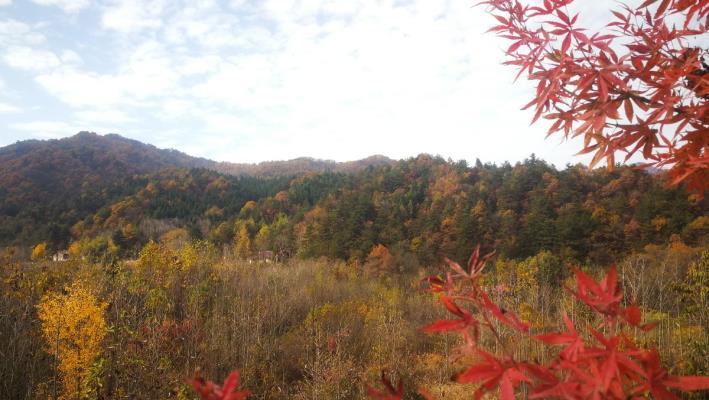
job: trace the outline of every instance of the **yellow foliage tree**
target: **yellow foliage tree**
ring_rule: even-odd
[[[246,226],[242,224],[236,237],[235,255],[239,258],[245,259],[249,257],[251,253],[251,249],[252,245],[248,230]]]
[[[241,209],[240,211],[240,215],[243,219],[243,217],[251,216],[253,212],[257,205],[256,201],[251,200],[247,201]]]
[[[539,261],[537,257],[531,257],[524,261],[516,263],[515,270],[516,280],[515,284],[512,288],[515,297],[519,302],[520,318],[535,327],[541,327],[543,321],[540,320],[539,316],[535,315],[535,308],[537,301],[539,289],[538,279],[539,271]]]
[[[258,232],[255,238],[255,245],[258,250],[270,250],[270,246],[269,243],[271,235],[270,229],[269,229],[268,225],[263,225]]]
[[[46,351],[57,359],[57,369],[62,380],[62,394],[60,398],[67,399],[80,399],[87,398],[94,389],[89,383],[91,368],[101,354],[102,342],[107,332],[105,317],[106,303],[100,302],[83,283],[78,282],[67,288],[67,294],[52,294],[45,296],[37,307],[42,331],[48,345]]]
[[[71,257],[76,257],[80,256],[82,251],[81,247],[81,243],[77,241],[73,241],[70,245],[68,249],[68,252]]]
[[[164,269],[169,269],[174,262],[174,253],[167,246],[155,242],[151,240],[141,249],[136,265],[140,269],[155,269],[159,270]]]
[[[44,259],[46,256],[46,243],[43,242],[35,246],[32,252],[31,257],[32,260],[37,260]]]

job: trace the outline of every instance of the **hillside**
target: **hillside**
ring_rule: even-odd
[[[42,160],[48,163],[65,161],[72,162],[66,167],[73,168],[79,168],[83,170],[98,169],[116,173],[144,173],[171,167],[193,168],[198,167],[207,168],[214,165],[213,161],[190,156],[175,150],[158,149],[154,146],[120,136],[116,134],[100,135],[90,132],[81,132],[73,136],[56,140],[30,140],[18,142],[0,149],[0,164],[4,167],[19,167],[30,173],[26,168]]]
[[[118,255],[135,254],[144,242],[189,234],[192,239],[204,239],[244,259],[261,250],[271,250],[284,257],[329,258],[364,263],[379,244],[384,245],[402,268],[434,264],[444,256],[464,259],[474,245],[480,242],[507,258],[522,259],[549,251],[561,259],[578,262],[610,263],[648,245],[680,240],[693,245],[706,243],[709,226],[706,216],[707,202],[688,197],[682,189],[666,189],[661,175],[652,175],[625,166],[610,172],[604,169],[589,171],[580,165],[558,170],[535,157],[516,164],[467,166],[464,162],[452,163],[439,157],[421,156],[352,174],[332,173],[312,174],[291,179],[232,177],[205,170],[172,171],[151,175],[136,183],[134,193],[104,206],[94,215],[74,225],[71,240],[83,239],[85,243],[101,235],[121,244]]]
[[[0,245],[11,243],[25,243],[40,240],[49,240],[58,244],[63,243],[68,236],[71,225],[94,213],[100,208],[134,192],[136,185],[144,176],[172,169],[203,168],[246,177],[255,176],[276,178],[330,170],[355,171],[371,165],[378,165],[387,161],[381,157],[346,163],[305,159],[257,164],[240,164],[222,163],[190,156],[179,151],[162,149],[113,134],[103,136],[88,132],[81,132],[74,136],[57,140],[29,140],[0,148]]]
[[[463,257],[475,243],[482,242],[506,256],[521,259],[548,250],[572,260],[604,263],[650,244],[667,242],[674,234],[691,244],[703,241],[707,234],[707,201],[689,197],[682,189],[666,189],[662,173],[650,174],[624,166],[612,171],[573,166],[561,171],[533,157],[515,165],[468,164],[425,155],[396,162],[377,156],[351,163],[300,159],[254,165],[217,163],[112,135],[101,136],[85,132],[63,140],[22,142],[0,150],[0,245],[31,246],[45,240],[52,249],[64,248],[74,241],[103,237],[126,254],[134,254],[147,240],[158,240],[170,230],[183,229],[194,239],[204,238],[229,249],[240,241],[242,255],[259,250],[274,250],[285,256],[320,257],[364,261],[375,246],[382,243],[399,257],[427,265],[445,256]]]
[[[101,171],[113,174],[125,174],[147,173],[170,168],[203,168],[230,175],[242,175],[260,177],[290,176],[310,173],[333,172],[354,173],[371,166],[391,165],[395,161],[379,154],[360,160],[341,162],[303,157],[291,160],[275,161],[267,161],[259,163],[241,163],[219,162],[191,156],[173,149],[163,149],[115,134],[100,135],[90,132],[81,132],[73,136],[56,140],[27,140],[0,148],[0,165],[3,171],[20,170],[21,177],[33,179],[36,173],[43,173],[42,166],[48,167],[54,163],[68,162],[68,170],[75,172]],[[62,173],[60,170],[52,173]]]

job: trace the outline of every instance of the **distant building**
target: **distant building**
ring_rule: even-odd
[[[260,262],[270,263],[274,261],[275,260],[274,256],[274,252],[269,250],[264,250],[266,251],[259,251],[257,255],[257,260]]]
[[[277,261],[276,256],[274,252],[269,250],[253,252],[244,260],[249,264],[256,263],[271,263]]]
[[[56,262],[60,262],[67,261],[69,258],[69,253],[67,250],[63,250],[56,253],[52,256],[52,260]]]

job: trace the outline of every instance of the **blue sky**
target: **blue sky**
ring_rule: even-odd
[[[222,161],[252,162],[308,156],[343,161],[379,154],[401,159],[424,152],[459,159],[499,162],[521,160],[533,153],[559,166],[588,160],[572,156],[580,148],[578,143],[563,143],[558,136],[545,140],[545,124],[530,126],[531,112],[519,110],[534,94],[526,81],[513,82],[514,69],[502,66],[504,42],[484,32],[492,23],[492,18],[466,0],[234,0],[230,1],[66,0],[0,0],[0,146],[31,138],[61,138],[82,130],[119,134],[156,145]],[[613,0],[583,1],[587,17],[606,22]]]

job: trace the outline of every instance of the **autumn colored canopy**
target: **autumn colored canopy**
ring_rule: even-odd
[[[639,151],[647,162],[643,167],[668,168],[672,185],[686,182],[688,189],[702,194],[709,186],[709,119],[706,101],[709,96],[709,67],[707,59],[708,50],[697,43],[708,35],[709,0],[646,0],[637,8],[623,5],[612,11],[613,19],[599,32],[591,32],[579,26],[579,16],[568,11],[574,0],[545,0],[537,7],[516,0],[487,0],[480,4],[487,6],[499,24],[489,30],[510,41],[505,64],[519,68],[518,77],[523,74],[536,83],[536,97],[523,108],[535,108],[533,122],[543,116],[553,122],[548,133],[563,132],[565,138],[582,136],[585,144],[579,154],[593,153],[592,166],[605,158],[611,169],[616,161],[616,152],[624,153],[626,161]]]

